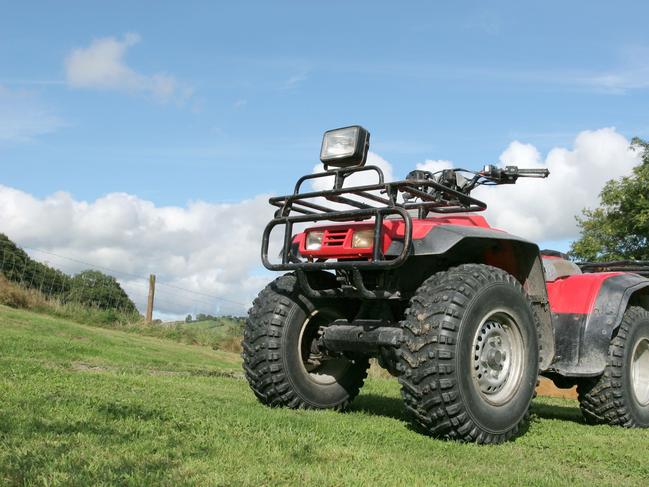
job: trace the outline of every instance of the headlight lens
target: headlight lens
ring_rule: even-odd
[[[329,132],[324,135],[321,151],[321,159],[327,160],[349,156],[353,155],[355,151],[358,131],[358,127],[349,127]]]
[[[373,246],[374,234],[374,229],[366,229],[362,230],[354,231],[352,238],[352,248],[369,248]]]
[[[307,233],[306,242],[306,250],[321,250],[324,233],[323,231],[312,231]]]

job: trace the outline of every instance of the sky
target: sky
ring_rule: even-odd
[[[316,166],[323,130],[358,123],[370,130],[372,157],[398,179],[416,167],[479,167],[488,163],[550,167],[554,174],[547,180],[482,194],[491,207],[488,215],[494,225],[564,250],[578,234],[574,218],[584,206],[594,206],[603,182],[629,173],[639,156],[627,150],[633,136],[649,138],[649,35],[645,26],[649,6],[639,2],[340,2],[1,2],[0,31],[0,230],[43,260],[73,273],[86,263],[119,271],[122,283],[139,301],[145,275],[154,271],[162,283],[196,292],[183,298],[171,286],[159,312],[162,317],[200,308],[241,314],[259,288],[271,277],[258,264],[259,233],[271,215],[265,202],[269,195],[290,191],[294,180]]]

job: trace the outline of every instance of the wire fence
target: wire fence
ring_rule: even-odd
[[[105,309],[124,311],[133,310],[133,305],[141,314],[146,310],[149,287],[149,277],[135,274],[99,265],[39,248],[26,247],[22,249],[17,247],[10,240],[0,240],[0,272],[9,280],[25,288],[35,290],[50,299],[79,302]],[[190,314],[194,316],[198,314],[242,316],[246,313],[249,304],[222,296],[187,288],[158,277],[155,290],[154,318],[165,320],[181,319]]]

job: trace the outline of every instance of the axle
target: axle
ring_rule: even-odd
[[[366,354],[377,354],[384,347],[397,347],[401,344],[402,331],[398,324],[379,320],[355,320],[351,322],[344,320],[337,320],[330,325],[322,328],[322,333],[318,346],[329,352],[352,352]]]

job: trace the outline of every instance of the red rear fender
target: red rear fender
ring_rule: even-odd
[[[548,295],[553,316],[555,340],[555,358],[549,370],[566,377],[597,376],[603,372],[606,362],[611,338],[621,321],[631,297],[636,293],[642,293],[649,289],[649,280],[633,273],[609,272],[605,273],[590,273],[560,278],[553,282],[547,283]]]
[[[548,297],[552,311],[556,313],[585,314],[589,314],[593,311],[594,305],[603,283],[608,279],[622,273],[610,273],[603,273],[580,274],[558,279],[556,281],[547,283]]]

